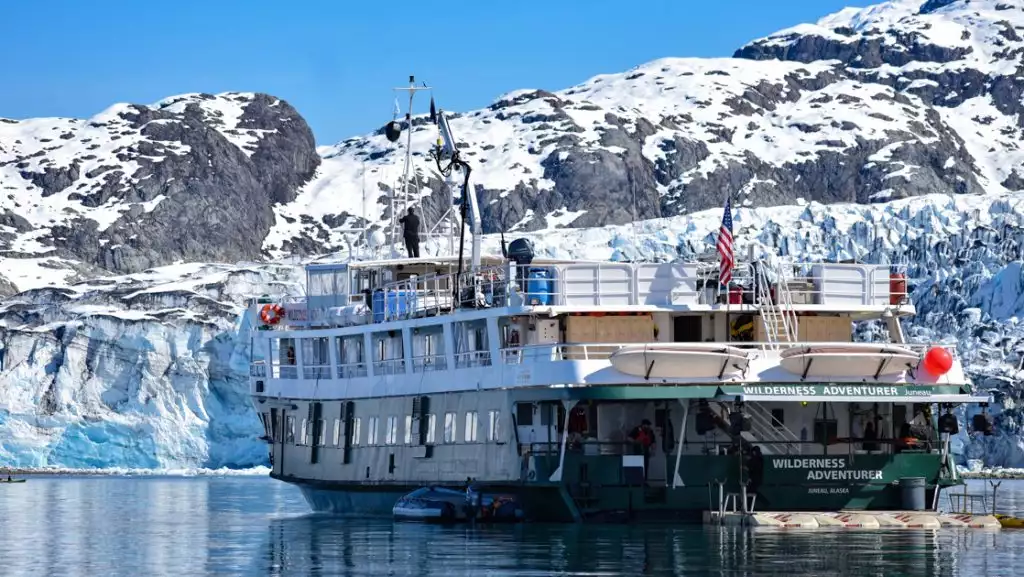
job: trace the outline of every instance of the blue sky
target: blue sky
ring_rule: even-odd
[[[357,0],[273,2],[265,0],[172,0],[161,2],[130,2],[126,0],[6,0],[0,26],[0,116],[19,118],[42,116],[89,117],[116,102],[152,103],[170,95],[188,92],[261,91],[286,99],[301,112],[312,127],[319,145],[376,129],[390,119],[394,100],[392,87],[405,84],[410,73],[432,85],[439,104],[452,111],[484,107],[502,93],[519,88],[563,89],[597,74],[617,72],[665,56],[728,56],[746,41],[801,22],[811,21],[847,6],[866,6],[878,0],[437,0]]]

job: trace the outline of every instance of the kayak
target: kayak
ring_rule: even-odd
[[[22,483],[26,482],[26,479],[15,479],[11,480],[0,480],[0,483]]]

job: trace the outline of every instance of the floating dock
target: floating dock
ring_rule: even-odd
[[[1002,524],[996,516],[955,513],[938,513],[931,511],[901,511],[879,512],[851,511],[829,512],[762,512],[748,513],[728,511],[723,513],[716,511],[704,511],[704,523],[710,525],[730,526],[763,527],[782,529],[843,529],[897,529],[901,528],[914,529],[965,528],[975,529],[998,530],[1002,528]]]

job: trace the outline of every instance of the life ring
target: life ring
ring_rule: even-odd
[[[285,310],[281,305],[274,303],[276,304],[267,304],[262,307],[260,314],[260,318],[265,324],[274,325],[280,322],[284,316]]]

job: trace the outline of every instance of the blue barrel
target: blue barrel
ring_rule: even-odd
[[[385,318],[385,292],[381,289],[376,289],[373,294],[371,303],[371,307],[373,315],[373,323],[379,323],[384,322]]]
[[[926,478],[915,477],[911,478],[900,478],[899,483],[901,493],[902,509],[910,511],[922,511],[926,509],[926,500],[925,496],[926,482]]]
[[[554,284],[551,273],[548,269],[540,268],[531,268],[528,275],[527,290],[527,305],[550,305],[552,298],[552,294],[554,291]]]

